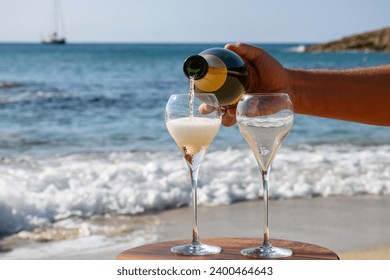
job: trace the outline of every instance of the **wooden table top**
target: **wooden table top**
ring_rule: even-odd
[[[116,259],[121,260],[237,260],[254,259],[240,255],[241,249],[258,246],[262,243],[262,239],[256,238],[204,238],[201,243],[212,245],[216,245],[222,247],[222,252],[218,254],[206,256],[184,256],[175,254],[169,251],[171,247],[189,243],[191,240],[179,240],[163,242],[145,245],[127,250],[119,254]],[[295,241],[276,239],[271,239],[271,245],[278,247],[283,247],[291,249],[293,252],[293,256],[282,259],[305,260],[316,259],[319,260],[338,260],[339,258],[336,253],[326,248],[312,244]]]

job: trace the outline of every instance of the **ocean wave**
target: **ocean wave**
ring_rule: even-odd
[[[300,45],[296,46],[288,48],[288,52],[298,53],[302,53],[305,52],[306,48],[306,46],[304,45]]]
[[[27,103],[35,102],[43,100],[51,99],[56,98],[63,95],[62,93],[59,93],[54,90],[49,91],[41,90],[36,90],[26,89],[28,90],[24,90],[16,92],[12,91],[5,93],[3,93],[0,97],[0,104],[4,104]]]
[[[0,89],[6,89],[18,87],[22,86],[22,84],[17,82],[1,81],[0,82]]]
[[[188,170],[179,153],[167,152],[122,152],[78,154],[64,156],[1,158],[0,167],[0,235],[7,235],[20,231],[49,225],[57,221],[73,217],[85,218],[102,215],[132,215],[190,205],[190,184]],[[270,180],[270,197],[274,199],[283,199],[301,197],[371,194],[384,195],[390,194],[390,145],[374,146],[332,145],[303,145],[292,148],[284,147],[276,157]],[[225,205],[239,201],[255,199],[262,195],[259,171],[252,154],[248,149],[226,149],[209,152],[202,164],[199,176],[199,189],[198,194],[199,204],[208,205]]]

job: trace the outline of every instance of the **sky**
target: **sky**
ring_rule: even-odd
[[[166,43],[189,42],[235,42],[239,41],[256,43],[289,42],[323,42],[338,39],[344,36],[377,29],[390,25],[390,0],[240,0],[79,0],[61,0],[67,42],[116,42],[123,43],[162,42]],[[54,28],[53,11],[53,0],[0,0],[0,42],[37,42]]]

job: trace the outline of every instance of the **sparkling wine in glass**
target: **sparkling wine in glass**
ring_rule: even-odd
[[[185,161],[189,167],[192,189],[193,223],[193,231],[192,242],[188,244],[172,247],[171,252],[184,255],[207,255],[219,253],[222,249],[218,246],[202,244],[200,240],[198,229],[197,208],[197,182],[200,163],[205,155],[210,144],[219,130],[221,122],[221,111],[217,99],[213,94],[195,93],[194,96],[189,94],[175,94],[170,97],[166,106],[165,115],[166,125],[169,132],[182,152]],[[206,104],[214,109],[208,114],[201,114],[198,109],[202,104]]]
[[[289,249],[285,248],[280,248],[272,246],[270,240],[268,218],[268,185],[271,166],[277,152],[286,136],[288,135],[293,125],[294,115],[293,106],[287,93],[254,93],[244,95],[238,103],[236,115],[239,129],[242,135],[249,145],[255,157],[260,169],[263,185],[264,215],[264,234],[263,243],[258,247],[243,249],[240,254],[254,258],[280,258],[292,256],[293,252]]]

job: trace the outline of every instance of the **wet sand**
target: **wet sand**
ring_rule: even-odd
[[[337,197],[302,199],[270,200],[270,232],[271,238],[294,240],[318,245],[329,249],[338,254],[341,259],[390,259],[390,196],[377,196],[364,195],[352,197]],[[185,207],[161,212],[154,214],[125,219],[121,218],[121,223],[139,223],[138,227],[144,226],[145,230],[137,231],[125,242],[119,242],[109,236],[89,236],[81,241],[53,242],[40,243],[32,242],[20,248],[15,248],[9,253],[0,253],[0,259],[31,258],[44,259],[114,259],[121,252],[133,247],[156,242],[180,239],[189,239],[192,234],[192,208]],[[242,202],[224,206],[199,206],[199,229],[201,237],[262,237],[263,207],[262,200]],[[107,224],[116,224],[113,220],[118,218],[101,219],[100,223]],[[80,245],[84,246],[82,250],[77,249]],[[141,219],[146,225],[142,226]],[[41,254],[34,255],[34,251]]]
[[[286,239],[315,244],[332,250],[338,254],[341,259],[390,259],[390,196],[370,196],[366,196],[301,199],[275,200],[270,202],[270,230],[271,238]],[[207,206],[199,207],[199,229],[201,237],[262,237],[263,207],[262,201],[249,201],[225,206]],[[157,215],[158,225],[156,232],[158,238],[155,242],[190,238],[192,233],[192,208],[183,208],[163,212]],[[107,252],[107,256],[115,257],[115,252]]]
[[[270,234],[272,238],[295,240],[318,245],[332,250],[338,254],[341,259],[390,259],[390,196],[356,196],[358,197],[341,198],[337,197],[323,198],[279,200],[270,202]],[[251,201],[227,206],[209,207],[200,207],[199,212],[199,225],[201,236],[214,237],[262,237],[263,206],[261,201]],[[162,222],[159,229],[161,240],[188,238],[191,234],[190,208],[164,212],[159,215]]]

